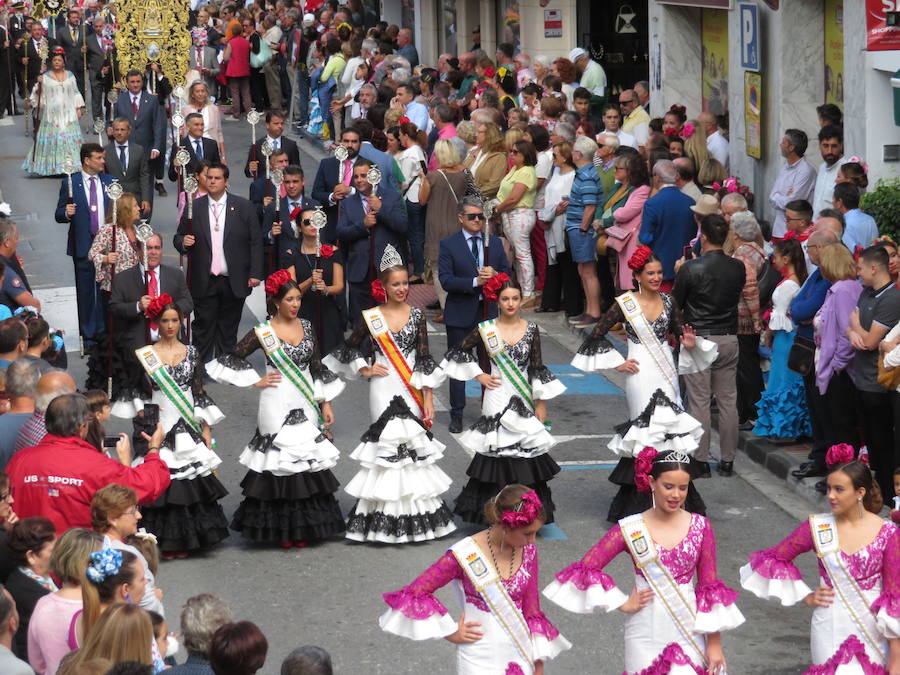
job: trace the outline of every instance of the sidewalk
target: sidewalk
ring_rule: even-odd
[[[790,472],[806,460],[811,447],[810,443],[804,442],[793,444],[776,444],[751,432],[740,432],[738,444],[747,457],[767,470],[797,494],[820,507],[827,508],[827,503],[824,496],[815,491],[814,486],[819,477],[799,481],[791,476]],[[543,332],[550,333],[557,337],[567,334],[571,337],[564,342],[574,352],[588,331],[570,326],[562,312],[550,314],[526,311],[527,318],[537,323]],[[425,311],[430,321],[440,312],[425,310],[426,306],[436,300],[436,295],[431,285],[424,284],[410,286],[409,303]],[[322,148],[322,142],[308,137],[301,137],[291,132],[285,133],[294,140],[311,156],[319,160],[329,155]],[[625,346],[621,336],[610,334],[610,340],[624,353]],[[714,414],[713,419],[714,426],[717,422]],[[307,177],[308,185],[312,177]]]

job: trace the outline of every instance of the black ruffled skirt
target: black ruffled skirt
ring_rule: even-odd
[[[335,494],[340,484],[329,469],[315,472],[304,472],[286,476],[276,476],[267,472],[248,471],[241,483],[244,498],[233,516],[231,528],[256,543],[280,543],[321,540],[345,532],[345,524]]]
[[[228,537],[227,519],[218,500],[227,495],[227,490],[213,473],[188,480],[173,480],[165,492],[155,501],[141,510],[141,525],[156,536],[160,550],[164,552],[187,552],[211,548]]]
[[[536,457],[530,458],[491,456],[475,454],[467,470],[469,480],[455,501],[454,512],[467,522],[486,525],[484,506],[487,501],[493,498],[507,485],[514,483],[526,485],[535,490],[542,502],[547,518],[546,523],[554,522],[555,505],[552,500],[551,491],[547,483],[551,479],[560,471],[560,467],[550,455],[545,453]]]
[[[615,523],[625,517],[646,511],[652,506],[652,497],[650,493],[643,493],[638,491],[634,483],[634,457],[622,457],[609,476],[609,481],[620,486],[618,491],[610,505],[607,517],[608,522]],[[684,506],[685,510],[705,516],[707,508],[692,479],[688,487],[688,492]],[[696,478],[701,472],[699,463],[691,457],[691,478]]]

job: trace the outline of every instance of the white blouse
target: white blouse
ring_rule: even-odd
[[[769,328],[772,330],[780,330],[788,332],[795,330],[795,325],[789,315],[790,307],[791,302],[800,289],[800,285],[796,282],[790,279],[786,279],[779,284],[774,291],[772,297],[773,306],[769,321]]]
[[[557,215],[553,212],[558,204],[570,195],[576,171],[572,170],[562,175],[558,170],[554,171],[544,188],[544,201],[546,205],[538,214],[538,218],[543,221],[552,223],[550,228],[544,231],[548,252],[548,264],[556,264],[557,253],[566,251],[565,218],[565,212]]]
[[[414,144],[397,154],[396,159],[404,178],[400,190],[401,196],[406,189],[405,199],[414,203],[419,203],[419,188],[420,184],[419,175],[421,168],[420,162],[425,162],[426,158],[424,152],[420,146]]]

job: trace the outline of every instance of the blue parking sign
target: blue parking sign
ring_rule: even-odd
[[[760,70],[758,7],[754,4],[740,4],[739,8],[741,45],[741,63],[743,69],[755,71]]]

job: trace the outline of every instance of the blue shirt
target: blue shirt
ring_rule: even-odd
[[[16,439],[21,428],[24,424],[32,415],[32,413],[6,413],[0,416],[0,471],[3,471],[14,453]]]
[[[571,189],[569,203],[567,208],[565,225],[566,229],[580,228],[584,211],[586,206],[597,205],[602,202],[603,194],[599,176],[593,163],[589,163],[575,171],[575,175]]]
[[[857,246],[864,248],[871,246],[874,241],[879,235],[877,225],[874,219],[857,208],[848,211],[844,214],[845,228],[842,240],[845,246],[853,253]]]
[[[415,101],[411,101],[406,107],[406,116],[420,130],[429,131],[427,130],[429,119],[428,110],[425,105]]]
[[[820,270],[816,269],[806,280],[791,302],[790,309],[791,318],[797,325],[797,334],[810,339],[814,338],[814,328],[812,320],[825,301],[827,292],[831,285],[830,281],[822,277]]]

